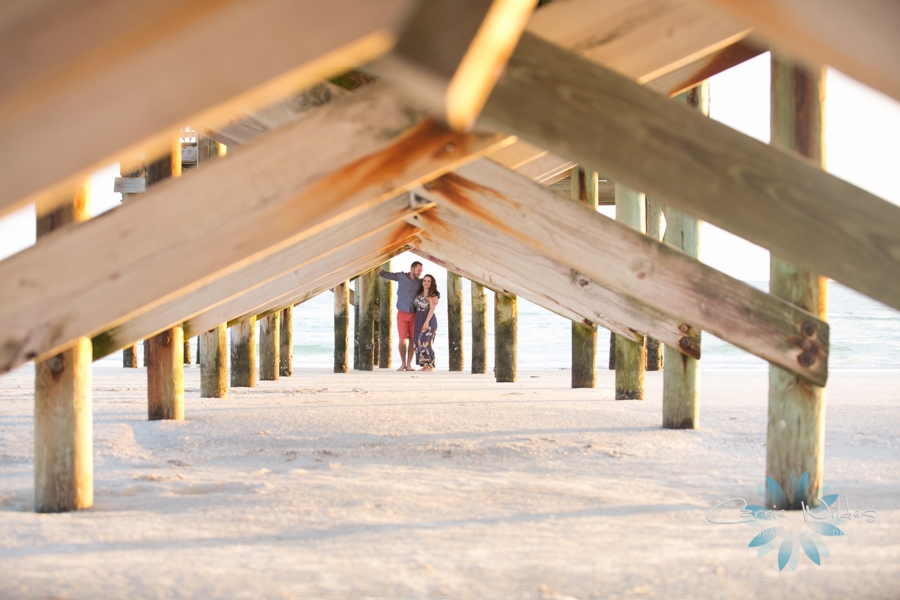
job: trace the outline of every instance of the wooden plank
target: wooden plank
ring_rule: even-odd
[[[246,265],[227,275],[169,301],[137,317],[94,337],[93,342],[95,361],[132,342],[145,338],[166,328],[182,322],[235,296],[249,291],[271,280],[363,237],[378,233],[399,223],[425,207],[410,208],[406,197],[399,197],[394,199],[270,255],[266,260]]]
[[[605,174],[764,247],[802,267],[822,273],[895,308],[900,308],[900,253],[900,208],[820,170],[810,163],[762,143],[656,95],[602,67],[525,34],[508,66],[507,76],[498,83],[483,113],[484,121]],[[617,139],[617,144],[597,144],[597,139]]]
[[[553,259],[569,265],[589,278],[704,330],[818,384],[824,384],[827,377],[828,325],[813,315],[702,264],[678,251],[540,186],[486,159],[463,167],[419,189],[415,193],[518,240]],[[811,363],[799,356],[814,350],[817,354]],[[684,344],[694,343],[689,337]]]
[[[294,123],[177,182],[166,183],[94,221],[60,235],[51,235],[42,247],[35,246],[0,263],[0,279],[19,283],[0,289],[0,372],[65,346],[75,337],[99,333],[232,271],[405,192],[417,184],[508,141],[504,136],[455,134],[427,120],[423,121],[385,88],[375,84]],[[177,239],[180,244],[160,244],[166,239]]]
[[[527,32],[578,54],[643,84],[730,45],[748,34],[750,28],[736,20],[710,10],[704,5],[696,2],[664,0],[569,0],[551,3],[536,10],[528,24]]]
[[[146,179],[143,177],[117,177],[115,179],[113,192],[117,193],[130,194],[144,193],[146,190]]]
[[[188,335],[194,335],[208,330],[222,322],[231,323],[244,319],[251,315],[265,316],[264,311],[278,309],[293,303],[289,300],[308,286],[338,270],[345,271],[345,265],[355,265],[359,257],[377,253],[381,256],[396,247],[405,245],[415,230],[406,224],[401,224],[390,230],[364,238],[318,258],[288,273],[206,310],[186,321],[185,326]],[[336,283],[327,284],[324,289],[330,289],[343,280],[339,278]]]
[[[900,3],[881,0],[858,0],[852,3],[839,0],[819,0],[815,2],[800,0],[762,0],[751,2],[736,0],[705,0],[707,4],[715,7],[755,28],[775,45],[804,59],[814,68],[822,64],[831,65],[862,82],[900,100],[900,70],[896,60],[900,53]]]
[[[5,183],[0,192],[0,215],[34,199],[38,193],[50,194],[108,164],[146,150],[151,159],[155,148],[168,151],[168,142],[184,122],[211,127],[238,108],[255,109],[356,64],[367,62],[389,50],[412,2],[408,0],[296,0],[234,0],[229,2],[149,0],[141,5],[141,18],[135,18],[131,6],[115,0],[51,0],[34,4],[30,10],[0,24],[0,177]],[[49,154],[41,140],[55,139],[55,151]]]
[[[415,221],[429,233],[420,236],[423,242],[431,240],[448,250],[452,249],[458,267],[465,266],[464,276],[471,277],[477,264],[485,274],[474,279],[497,291],[511,292],[569,319],[587,325],[599,325],[634,341],[640,340],[640,333],[655,336],[695,357],[699,357],[699,332],[689,325],[642,303],[629,296],[604,286],[565,263],[554,260],[512,237],[464,216],[438,207],[420,215]]]
[[[788,505],[778,508],[801,509],[804,503],[807,507],[819,497],[823,479],[825,443],[825,389],[802,380],[795,375],[771,364],[769,371],[768,418],[766,453],[766,475],[779,484],[786,493]],[[816,69],[810,69],[776,52],[771,60],[771,144],[800,153],[825,168],[825,111],[826,67],[822,64]],[[770,293],[807,310],[825,320],[827,311],[827,279],[800,268],[773,254],[770,258]],[[793,479],[805,475],[809,478],[805,495],[797,496]]]

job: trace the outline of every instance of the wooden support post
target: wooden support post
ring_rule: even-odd
[[[256,383],[256,316],[251,316],[236,324],[230,328],[231,356],[231,387],[255,387]]]
[[[663,207],[662,203],[650,197],[646,197],[646,234],[656,240],[662,240],[662,227]],[[662,370],[664,360],[662,346],[658,340],[647,336],[645,343],[646,349],[646,371],[657,371]]]
[[[120,175],[123,177],[145,179],[145,165],[141,162],[136,162],[129,163],[124,161],[120,163]],[[138,361],[135,343],[123,348],[123,368],[138,368]],[[135,195],[126,192],[122,192],[122,203],[124,204],[129,196]],[[145,361],[144,366],[147,366]]]
[[[484,292],[484,286],[471,280],[472,288],[472,374],[480,374],[487,373],[487,297]]]
[[[349,282],[344,282],[333,289],[334,297],[334,373],[348,373],[348,341],[349,319],[348,311],[349,307]]]
[[[646,350],[643,341],[637,343],[617,335],[615,355],[616,381],[616,400],[644,400],[644,377],[646,362]],[[644,195],[617,182],[616,187],[616,220],[621,222],[639,231],[645,232],[645,204]]]
[[[766,475],[779,484],[787,495],[787,505],[774,508],[801,509],[801,502],[815,506],[823,478],[825,423],[825,389],[802,379],[770,363]],[[810,69],[773,52],[771,68],[771,140],[773,145],[805,156],[824,168],[824,105],[826,84],[825,67]],[[797,305],[824,320],[826,316],[827,279],[782,259],[773,253],[770,259],[770,293]],[[812,342],[820,333],[812,322],[804,322],[797,328],[804,352],[798,359],[811,364],[816,358],[810,350]],[[796,479],[808,475],[808,487],[796,483]],[[769,498],[769,505],[774,507],[774,499]]]
[[[517,378],[517,297],[499,292],[495,292],[494,332],[495,344],[495,376],[497,382],[515,382]]]
[[[616,334],[614,332],[610,332],[609,343],[609,349],[608,370],[615,370],[616,366],[615,365]]]
[[[596,368],[597,330],[581,323],[571,322],[571,347],[572,353],[571,388],[594,388],[596,384]],[[572,198],[596,210],[598,205],[598,176],[596,172],[577,166],[572,169],[570,191]]]
[[[394,312],[393,307],[393,281],[388,279],[379,277],[378,282],[380,286],[380,319],[379,323],[380,331],[380,338],[379,359],[378,364],[379,368],[390,369],[392,365],[392,359],[393,347],[392,349],[393,333],[392,320]],[[386,271],[391,271],[391,263],[389,261],[381,267]]]
[[[151,337],[145,343],[145,363],[147,368],[148,392],[148,419],[153,420],[169,419],[184,420],[183,395],[184,335],[180,324]],[[147,166],[146,184],[148,188],[171,177],[179,177],[181,173],[181,148],[180,139],[176,136],[171,152]]]
[[[472,337],[472,374],[485,374],[487,369],[487,301],[484,287],[474,281],[470,281],[471,287]]]
[[[226,325],[223,323],[211,330],[200,335],[198,346],[198,360],[201,370],[201,397],[218,398],[227,398],[227,372]]]
[[[664,345],[663,428],[688,429],[699,429],[699,392],[700,364],[698,359],[686,355],[668,345]],[[701,221],[694,217],[668,204],[665,208],[666,227],[664,241],[694,258],[699,257]],[[682,103],[704,115],[708,115],[709,107],[708,81],[677,96],[674,101]],[[700,349],[700,333],[697,332],[696,347]]]
[[[180,325],[148,338],[147,370],[148,378],[148,420],[184,420],[183,395],[183,330]]]
[[[279,375],[283,377],[292,377],[293,371],[293,306],[288,306],[278,312],[279,320],[279,331],[280,337],[279,342],[280,346],[279,353]]]
[[[464,371],[463,323],[463,293],[462,276],[447,270],[447,315],[449,346],[449,370],[459,372]]]
[[[361,365],[360,344],[360,309],[361,287],[360,276],[354,280],[353,300],[354,314],[354,354],[353,356],[354,370],[359,370]]]
[[[91,364],[92,360],[92,349],[89,338],[77,338],[72,347],[46,360],[35,362],[34,476],[35,498],[35,511],[40,513],[59,512],[88,508],[93,505],[92,414]],[[78,188],[73,199],[61,205],[36,204],[37,222],[37,244],[48,233],[69,223],[86,221],[90,216],[89,180]]]
[[[360,282],[360,295],[358,300],[359,310],[358,324],[359,330],[358,336],[360,361],[359,370],[374,371],[374,359],[375,297],[378,285],[378,272],[373,270],[363,274],[358,278]]]
[[[280,347],[279,316],[276,312],[262,318],[257,318],[259,325],[259,379],[265,381],[279,380],[279,353]]]

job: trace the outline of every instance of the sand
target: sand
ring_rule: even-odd
[[[764,478],[767,375],[765,371],[707,371],[702,374],[701,430],[661,430],[661,373],[649,373],[645,402],[613,402],[612,373],[601,371],[598,390],[571,390],[568,371],[522,372],[517,384],[495,384],[492,377],[453,373],[409,374],[386,371],[340,375],[298,368],[293,378],[232,391],[228,400],[200,399],[198,367],[185,368],[186,421],[146,421],[146,373],[97,363],[94,378],[95,507],[74,514],[33,514],[32,367],[0,377],[0,598],[630,598],[789,598],[896,598],[900,593],[900,443],[897,438],[900,371],[835,371],[828,392],[825,480],[832,493],[846,494],[852,509],[877,511],[874,524],[858,518],[843,527],[851,534],[826,542],[830,554],[819,567],[803,555],[795,572],[778,570],[776,551],[759,558],[747,545],[759,530],[747,525],[713,525],[705,517],[714,505],[737,496],[758,504],[757,484]]]

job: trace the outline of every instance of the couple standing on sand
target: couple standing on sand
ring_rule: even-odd
[[[399,349],[402,365],[397,371],[412,371],[412,358],[415,353],[416,364],[422,366],[421,371],[433,371],[435,366],[435,357],[433,343],[437,328],[437,321],[435,312],[440,296],[434,277],[429,274],[420,279],[423,268],[421,263],[417,261],[411,264],[409,272],[388,272],[379,267],[378,272],[380,276],[397,282],[397,324],[399,336]],[[407,340],[411,341],[407,347]]]

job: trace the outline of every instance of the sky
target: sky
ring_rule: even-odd
[[[828,69],[826,94],[826,165],[830,172],[893,203],[900,204],[900,103],[863,85],[833,69]],[[765,142],[769,141],[769,54],[764,54],[710,79],[710,117]],[[706,223],[702,227],[700,260],[736,278],[747,281],[768,281],[768,251]],[[0,220],[0,259],[33,245],[35,238],[34,208],[30,206]],[[92,215],[95,216],[120,204],[120,194],[112,193],[113,181],[118,174],[118,164],[113,164],[95,174],[92,179],[91,200]],[[416,258],[400,255],[394,264],[401,265]],[[612,216],[615,210],[605,206],[603,212]]]

